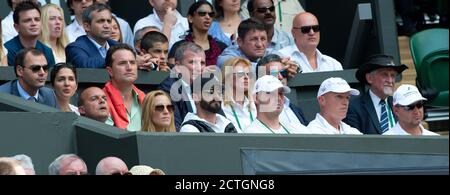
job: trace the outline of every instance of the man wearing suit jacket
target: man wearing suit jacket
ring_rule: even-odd
[[[110,38],[111,32],[111,23],[112,19],[111,10],[108,5],[95,3],[84,10],[83,15],[83,26],[87,34],[77,38],[76,41],[70,44],[66,48],[67,61],[73,64],[78,68],[105,68],[105,59],[108,49],[112,46],[118,43]]]
[[[368,85],[369,89],[366,93],[350,100],[349,108],[344,122],[353,127],[359,130],[364,134],[382,134],[392,128],[395,124],[397,120],[392,111],[392,98],[395,88],[395,79],[397,75],[402,73],[408,67],[405,65],[396,65],[392,56],[379,54],[370,57],[356,72],[356,78],[362,83]]]
[[[44,53],[34,48],[30,48],[28,49],[24,49],[20,52],[18,54],[15,59],[15,71],[17,79],[6,83],[0,86],[0,92],[9,94],[24,98],[24,99],[36,102],[53,107],[57,108],[57,105],[55,95],[52,89],[45,87],[44,86],[47,78],[49,65],[47,63]]]

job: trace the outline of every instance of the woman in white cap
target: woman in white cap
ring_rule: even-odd
[[[346,116],[348,108],[350,96],[353,95],[357,96],[360,92],[358,90],[351,88],[345,80],[341,78],[336,78],[332,77],[323,81],[319,89],[318,93],[317,98],[320,108],[320,113],[317,113],[316,118],[308,124],[308,128],[312,133],[317,134],[362,134],[359,130],[352,127],[346,124],[342,121]]]
[[[397,116],[398,120],[395,126],[391,129],[382,134],[384,135],[440,135],[426,129],[421,125],[424,115],[423,105],[425,104],[422,102],[428,100],[422,96],[415,85],[404,84],[399,87],[394,94],[393,99],[393,105],[394,103],[393,112]]]

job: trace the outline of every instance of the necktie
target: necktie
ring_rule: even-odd
[[[380,121],[381,129],[382,133],[387,132],[385,131],[389,130],[389,124],[388,115],[386,107],[386,103],[385,100],[381,100],[379,104],[380,104],[381,108],[381,114]]]

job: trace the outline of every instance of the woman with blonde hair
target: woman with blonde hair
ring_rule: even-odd
[[[165,93],[165,92],[161,90],[157,90],[151,92],[146,95],[143,101],[142,108],[142,131],[153,132],[176,132],[175,128],[174,117],[174,107],[171,101],[170,96]]]
[[[224,92],[224,100],[222,104],[222,108],[226,116],[233,124],[236,128],[239,133],[246,129],[253,121],[256,117],[256,109],[253,101],[252,94],[251,90],[254,83],[254,74],[251,70],[253,65],[246,59],[238,57],[234,57],[236,58],[231,58],[224,62],[222,69]]]
[[[66,26],[64,19],[64,14],[62,8],[57,5],[49,3],[41,8],[42,28],[41,34],[40,41],[52,49],[56,64],[57,63],[66,62],[65,48],[68,43],[68,39],[65,28]]]

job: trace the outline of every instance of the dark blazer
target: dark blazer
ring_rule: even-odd
[[[58,108],[55,95],[53,90],[49,88],[45,87],[43,87],[39,89],[39,96],[37,102],[51,107]],[[6,93],[20,97],[21,97],[18,90],[18,85],[17,87],[18,80],[16,79],[17,80],[10,81],[0,86],[0,92],[5,93]]]
[[[300,122],[305,126],[307,126],[309,123],[309,121],[305,118],[303,113],[301,109],[293,104],[291,102],[289,106],[294,113],[297,117]]]
[[[8,51],[7,57],[9,66],[15,66],[14,62],[17,55],[20,51],[24,49],[24,48],[20,40],[18,35],[12,39],[4,44],[5,47]],[[55,61],[53,53],[51,48],[48,47],[42,43],[38,40],[36,43],[35,48],[43,52],[49,66],[52,67],[55,65]]]
[[[84,35],[77,38],[76,41],[68,45],[65,50],[66,55],[68,63],[71,63],[78,68],[105,68],[105,60],[100,53],[94,44],[87,36],[88,35]],[[110,47],[119,43],[115,41],[110,39],[107,41]]]
[[[357,129],[364,134],[381,134],[381,126],[373,104],[372,100],[368,91],[366,93],[350,100],[349,107],[347,114],[347,116],[343,121],[347,124]],[[388,97],[388,102],[391,109],[393,105],[393,101],[392,97]],[[394,120],[397,121],[397,119],[394,114]]]

